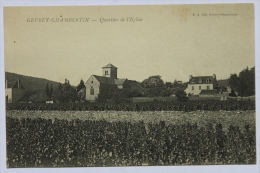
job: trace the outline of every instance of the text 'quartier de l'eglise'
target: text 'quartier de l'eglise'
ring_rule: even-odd
[[[128,17],[114,18],[109,18],[101,17],[99,21],[101,22],[99,23],[114,22],[131,22],[133,23],[138,22],[142,22],[143,20],[143,18],[137,17]]]

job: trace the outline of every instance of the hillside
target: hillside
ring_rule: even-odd
[[[16,80],[20,79],[21,83],[24,87],[26,89],[30,89],[28,90],[35,89],[45,89],[47,83],[48,83],[50,87],[52,85],[54,89],[58,87],[59,83],[57,82],[51,81],[46,79],[34,77],[22,75],[14,73],[9,72],[5,72],[5,77],[8,81],[9,82],[18,81]]]

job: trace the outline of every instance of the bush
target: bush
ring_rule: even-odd
[[[180,102],[184,102],[188,101],[188,98],[186,92],[182,90],[178,90],[175,95],[176,96],[178,101]]]
[[[177,101],[162,101],[158,100],[149,102],[145,102],[133,103],[128,100],[124,102],[117,102],[113,101],[107,102],[97,102],[75,103],[58,103],[52,104],[34,103],[30,104],[18,103],[6,103],[6,110],[59,110],[63,111],[72,110],[93,110],[100,111],[105,110],[128,111],[157,111],[161,110],[166,111],[198,111],[196,110],[212,111],[227,110],[225,111],[255,110],[255,100],[237,100],[233,99],[225,101],[215,100],[208,100],[195,100]],[[137,105],[140,109],[136,110]]]

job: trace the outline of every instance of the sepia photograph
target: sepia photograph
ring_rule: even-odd
[[[6,155],[5,165],[8,170],[31,168],[50,168],[131,167],[143,167],[166,166],[170,167],[205,166],[257,165],[257,146],[255,58],[255,3],[213,4],[110,5],[52,6],[3,6],[4,60],[4,88]]]

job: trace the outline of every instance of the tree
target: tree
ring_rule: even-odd
[[[239,74],[240,81],[239,86],[239,91],[241,96],[248,96],[255,95],[255,69],[254,67],[249,70],[248,67],[246,69],[242,70]]]
[[[236,75],[238,74],[231,74],[230,78],[229,79],[229,85],[231,88],[233,90],[237,92],[239,96],[250,96],[255,95],[255,67],[254,67],[249,70],[248,67],[247,67],[240,72],[238,76]]]
[[[84,82],[81,78],[80,82],[76,88],[77,93],[78,92],[83,88],[85,88]]]
[[[141,84],[144,88],[152,88],[157,87],[164,86],[164,82],[161,78],[161,76],[157,75],[155,76],[150,76],[149,78],[142,81]]]
[[[173,83],[173,88],[177,88],[178,87],[178,83],[176,79],[175,79]]]
[[[185,102],[189,100],[188,99],[186,92],[183,90],[178,90],[175,94],[176,98],[177,96],[177,101],[181,102]]]
[[[49,97],[49,93],[50,91],[48,83],[47,83],[45,88],[45,92]]]
[[[230,86],[232,90],[236,90],[237,91],[239,87],[238,88],[240,81],[239,83],[239,79],[237,75],[238,74],[231,74],[229,80],[228,79],[229,86]]]
[[[53,92],[53,86],[51,84],[49,91],[49,97],[52,98],[53,94],[54,90]]]
[[[173,86],[174,85],[170,82],[166,82],[165,85],[167,88],[172,88]]]
[[[182,82],[177,80],[176,78],[172,84],[172,87],[170,87],[174,89],[178,89],[185,90],[183,89],[187,88],[187,83],[182,83]]]
[[[147,92],[147,96],[153,97],[164,96],[170,96],[170,94],[169,89],[168,91],[166,84],[165,86],[163,79],[162,81],[161,76],[157,75],[155,76],[150,76],[149,78],[142,81],[141,84],[145,89],[146,87]],[[168,83],[167,85],[169,85]]]
[[[56,92],[54,97],[56,102],[60,102],[64,103],[69,102],[75,102],[77,99],[78,98],[77,93],[75,88],[70,85],[69,80],[65,79],[65,80],[64,84],[59,84],[59,85]]]

